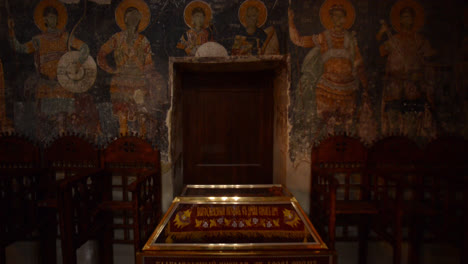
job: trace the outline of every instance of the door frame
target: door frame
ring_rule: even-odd
[[[273,82],[273,107],[274,111],[273,116],[273,171],[272,180],[274,184],[286,184],[287,161],[289,137],[288,112],[290,101],[289,93],[291,81],[290,72],[290,59],[289,55],[265,55],[267,56],[238,57],[234,56],[228,57],[169,57],[169,88],[171,92],[171,107],[169,110],[166,121],[168,129],[169,151],[168,155],[169,161],[172,167],[172,181],[173,193],[176,195],[180,193],[183,187],[183,166],[182,153],[183,149],[182,96],[182,77],[185,72],[206,72],[210,73],[223,72],[247,72],[269,70],[274,71]]]

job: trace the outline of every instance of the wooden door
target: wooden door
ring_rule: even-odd
[[[184,184],[249,184],[272,183],[273,133],[273,94],[272,79],[274,75],[272,72],[252,72],[244,73],[238,72],[236,73],[184,73],[182,78],[183,104],[183,164]]]

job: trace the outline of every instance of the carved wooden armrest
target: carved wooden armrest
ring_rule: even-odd
[[[335,210],[336,200],[336,192],[339,185],[338,181],[332,174],[322,173],[318,171],[313,171],[313,177],[315,177],[314,182],[312,186],[312,192],[315,192],[315,196],[318,201],[311,201],[319,205],[324,210],[325,210],[328,215],[330,212]]]
[[[153,170],[149,170],[142,175],[138,177],[138,179],[128,186],[128,190],[133,193],[136,192],[141,191],[141,188],[151,180],[154,175],[158,175],[160,173],[158,170],[154,169]]]
[[[62,233],[74,237],[80,237],[94,229],[94,225],[101,219],[98,215],[101,211],[101,205],[104,200],[104,194],[107,188],[111,188],[104,183],[107,183],[110,173],[103,169],[92,169],[83,171],[76,175],[65,179],[60,182],[57,202],[60,219],[60,225]]]
[[[149,236],[156,226],[159,220],[161,214],[160,195],[160,178],[160,171],[156,169],[149,171],[140,177],[128,187],[129,190],[132,194],[134,229],[134,246],[136,251],[140,250],[142,245],[149,237]]]

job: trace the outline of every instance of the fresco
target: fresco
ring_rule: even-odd
[[[184,34],[180,39],[179,43],[177,44],[177,48],[185,51],[188,56],[194,56],[196,53],[199,47],[209,41],[213,41],[213,37],[212,30],[210,26],[212,17],[212,11],[210,6],[206,2],[200,1],[191,1],[186,7],[184,11],[184,20],[186,25],[190,27]]]
[[[422,144],[431,138],[446,133],[468,135],[467,62],[466,3],[456,0],[450,5],[440,1],[394,0],[381,1],[369,0],[231,0],[87,0],[31,0],[13,1],[0,1],[0,23],[0,56],[3,67],[3,83],[0,77],[0,121],[2,131],[13,131],[28,135],[41,142],[48,142],[61,132],[70,132],[89,135],[102,144],[120,134],[135,133],[151,139],[160,150],[163,158],[167,158],[168,146],[167,114],[171,103],[171,93],[168,89],[169,57],[208,56],[257,56],[277,54],[289,55],[290,78],[288,120],[290,126],[289,153],[292,161],[301,156],[307,161],[311,146],[329,134],[346,133],[368,142],[387,134],[405,134]]]
[[[381,21],[382,25],[377,35],[377,40],[386,39],[380,47],[380,54],[387,58],[382,96],[381,110],[382,134],[397,134],[408,135],[412,137],[419,136],[431,138],[435,136],[436,130],[432,112],[435,106],[434,101],[434,85],[432,77],[433,72],[429,66],[425,64],[426,58],[433,56],[436,52],[430,45],[429,41],[419,33],[424,23],[424,10],[420,3],[411,0],[400,0],[392,7],[390,15],[391,24],[396,34],[394,34],[385,21]]]
[[[268,15],[267,9],[264,3],[258,0],[247,0],[241,4],[238,13],[239,20],[243,27],[235,35],[231,50],[231,55],[258,55],[279,54],[279,46],[277,36],[274,27],[269,27],[264,30],[260,28],[266,23]]]
[[[357,110],[358,110],[357,100],[361,86],[363,101],[368,100],[367,79],[362,58],[354,31],[348,31],[354,23],[355,15],[354,6],[347,0],[325,0],[320,9],[320,20],[326,31],[317,34],[302,36],[295,26],[294,18],[295,14],[292,8],[288,9],[290,39],[295,45],[311,49],[306,56],[302,64],[299,87],[296,91],[295,119],[293,125],[293,130],[300,141],[307,141],[302,142],[302,146],[310,147],[310,141],[320,133],[334,134],[338,131],[342,131],[348,134],[356,133]],[[314,127],[315,131],[311,132]]]
[[[155,70],[152,55],[151,46],[149,41],[144,35],[140,34],[149,24],[151,14],[149,8],[145,2],[141,0],[124,0],[117,8],[115,12],[116,23],[123,30],[113,35],[106,43],[101,46],[97,57],[98,65],[105,71],[113,75],[110,85],[110,91],[113,114],[118,117],[119,125],[119,130],[120,134],[137,133],[141,135],[146,135],[147,131],[157,125],[157,121],[152,114],[157,111],[162,102],[166,100],[165,88],[161,84],[163,83],[161,75]],[[107,55],[113,53],[115,68],[110,65],[107,60]]]
[[[8,19],[9,31],[9,36],[12,49],[16,52],[20,53],[33,54],[36,74],[32,75],[26,80],[25,84],[30,86],[24,88],[25,96],[28,99],[35,100],[34,110],[37,116],[37,134],[41,137],[48,137],[52,131],[59,133],[65,132],[67,126],[71,125],[82,126],[89,128],[85,133],[96,133],[98,130],[96,123],[90,124],[90,118],[85,122],[78,122],[85,117],[81,115],[80,110],[93,108],[93,105],[87,102],[86,106],[80,105],[83,97],[74,93],[74,91],[62,86],[57,79],[57,69],[60,58],[68,51],[72,48],[79,50],[78,63],[83,64],[87,59],[89,55],[89,48],[87,44],[65,31],[68,18],[67,10],[63,4],[56,0],[42,0],[36,7],[34,13],[34,22],[41,32],[26,43],[20,43],[15,35],[15,23],[13,19]]]

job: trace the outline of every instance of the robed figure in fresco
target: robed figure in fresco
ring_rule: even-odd
[[[397,34],[392,34],[390,29],[384,21],[380,30],[376,36],[379,41],[386,35],[387,39],[380,47],[380,54],[387,57],[384,84],[382,95],[381,121],[383,134],[402,134],[414,137],[434,137],[436,132],[432,115],[434,104],[433,93],[434,89],[428,74],[426,74],[425,59],[435,54],[427,39],[422,36],[418,32],[424,24],[424,9],[418,2],[411,0],[400,0],[391,8],[391,23]]]
[[[268,15],[266,6],[262,1],[256,0],[247,0],[240,5],[238,16],[243,27],[237,33],[234,38],[234,42],[231,49],[231,55],[256,55],[279,54],[279,42],[274,27],[269,27],[264,30],[260,28],[265,24]]]
[[[355,12],[351,3],[346,0],[327,0],[322,5],[320,11],[320,19],[326,30],[316,35],[301,36],[294,23],[294,11],[289,8],[289,31],[291,41],[299,47],[312,48],[304,59],[301,70],[302,74],[299,81],[299,85],[296,91],[296,103],[294,111],[295,121],[293,128],[297,141],[297,145],[309,147],[311,137],[315,137],[310,130],[315,129],[317,134],[323,130],[327,133],[332,134],[336,132],[336,128],[340,127],[341,131],[351,134],[355,131],[357,104],[357,99],[360,83],[364,88],[363,101],[367,101],[367,81],[361,56],[354,33],[347,31],[354,24]],[[362,133],[365,137],[367,133]]]
[[[123,30],[115,34],[105,43],[101,47],[97,57],[98,65],[105,71],[113,75],[110,85],[111,100],[113,107],[113,114],[118,117],[119,125],[121,134],[126,134],[129,132],[137,132],[142,135],[146,134],[148,130],[156,126],[155,122],[157,122],[152,115],[165,100],[166,95],[163,80],[160,74],[154,68],[150,43],[146,37],[140,33],[148,26],[150,19],[150,12],[149,8],[145,2],[141,0],[125,0],[120,3],[115,12],[116,23]],[[108,63],[107,55],[112,53],[115,64],[115,68]],[[130,121],[134,124],[131,128],[129,125]]]
[[[209,41],[213,40],[213,38],[211,30],[208,31],[212,16],[212,11],[210,7],[206,2],[202,1],[191,1],[186,7],[184,11],[184,18],[186,25],[190,27],[190,29],[186,31],[180,39],[176,47],[184,50],[188,56],[194,56],[198,48],[205,43]]]
[[[31,41],[22,44],[16,39],[14,28],[14,21],[9,18],[9,35],[12,48],[17,52],[23,53],[34,54],[34,61],[37,74],[33,80],[26,81],[33,84],[35,90],[30,92],[35,94],[35,99],[38,105],[39,127],[42,127],[42,122],[52,122],[51,127],[57,129],[59,133],[64,132],[66,120],[70,118],[75,112],[75,102],[74,93],[64,88],[57,80],[57,68],[59,60],[64,54],[68,52],[68,45],[80,52],[79,63],[83,63],[88,58],[89,52],[88,46],[83,42],[77,38],[69,36],[69,33],[64,30],[67,22],[68,16],[65,6],[57,0],[42,0],[36,7],[34,13],[34,18],[36,25],[42,32],[42,33],[33,37]],[[39,137],[45,137],[50,136],[51,131],[46,128],[39,129]]]

